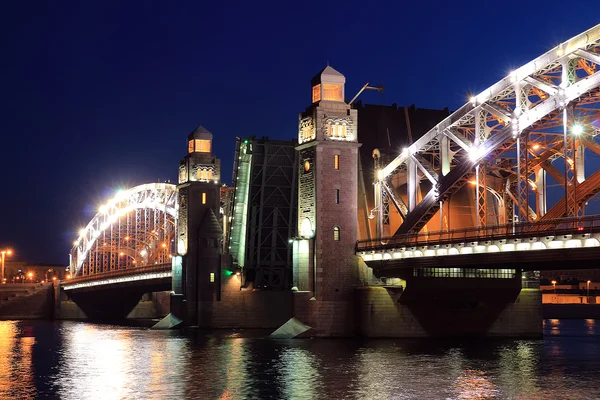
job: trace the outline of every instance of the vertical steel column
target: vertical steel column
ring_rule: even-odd
[[[516,189],[517,204],[513,211],[514,215],[518,218],[518,222],[523,222],[522,214],[521,209],[522,211],[522,198],[521,194],[522,188],[521,162],[521,140],[518,136],[516,140],[517,150],[517,165],[516,169],[517,175],[517,184]]]
[[[476,167],[476,191],[477,213],[477,227],[487,226],[487,191],[486,174],[485,161],[482,160]],[[484,144],[487,140],[488,132],[486,121],[487,112],[479,108],[475,115],[475,146],[478,147]]]
[[[536,212],[539,218],[543,217],[546,213],[547,209],[546,200],[546,172],[544,168],[538,166],[535,173],[537,190],[536,195]]]
[[[417,175],[417,166],[415,162],[410,157],[407,162],[407,190],[408,208],[409,212],[413,210],[417,204],[417,192],[418,188]]]
[[[443,176],[447,175],[450,171],[451,160],[450,145],[450,139],[446,135],[442,134],[439,140],[440,144],[441,171]]]

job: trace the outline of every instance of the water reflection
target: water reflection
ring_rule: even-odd
[[[593,398],[600,392],[600,382],[595,378],[600,366],[600,342],[596,333],[597,320],[547,321],[544,328],[548,335],[545,340],[458,340],[450,341],[428,340],[271,340],[247,334],[185,333],[67,322],[0,322],[0,398],[119,399],[123,398],[172,399],[200,398],[205,399],[476,399],[503,398],[536,399]],[[550,334],[557,327],[561,335]]]

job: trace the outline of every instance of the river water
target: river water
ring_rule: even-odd
[[[129,399],[392,399],[600,399],[600,320],[545,320],[543,340],[337,340],[319,339],[269,340],[260,332],[187,333],[75,322],[19,321],[0,321],[0,398]]]

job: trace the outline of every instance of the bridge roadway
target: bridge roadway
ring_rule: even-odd
[[[117,320],[125,318],[138,303],[145,293],[171,290],[172,285],[171,278],[171,263],[164,263],[111,271],[76,277],[62,282],[61,285],[65,292],[84,312],[89,318],[99,320]]]
[[[374,272],[376,276],[392,277],[406,274],[407,268],[446,268],[473,267],[493,269],[515,268],[522,270],[537,270],[598,268],[594,261],[600,258],[600,215],[578,218],[568,218],[495,226],[489,226],[413,234],[405,234],[385,238],[357,241],[356,252]]]

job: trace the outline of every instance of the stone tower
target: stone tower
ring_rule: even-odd
[[[357,259],[354,253],[357,236],[357,184],[358,168],[357,111],[352,109],[344,100],[345,77],[332,67],[328,66],[312,79],[312,104],[299,116],[298,155],[298,236],[294,241],[294,285],[300,290],[295,297],[294,312],[296,317],[306,324],[313,327],[316,335],[331,336],[353,334],[353,291],[358,282]],[[303,305],[303,298],[307,298],[308,303]]]
[[[218,299],[220,291],[220,266],[222,233],[218,218],[220,210],[220,161],[211,152],[213,135],[200,125],[188,137],[188,153],[180,163],[178,185],[179,218],[176,234],[176,255],[173,260],[173,292],[171,300],[171,312],[189,326],[205,325],[203,318],[206,314],[203,309]]]

